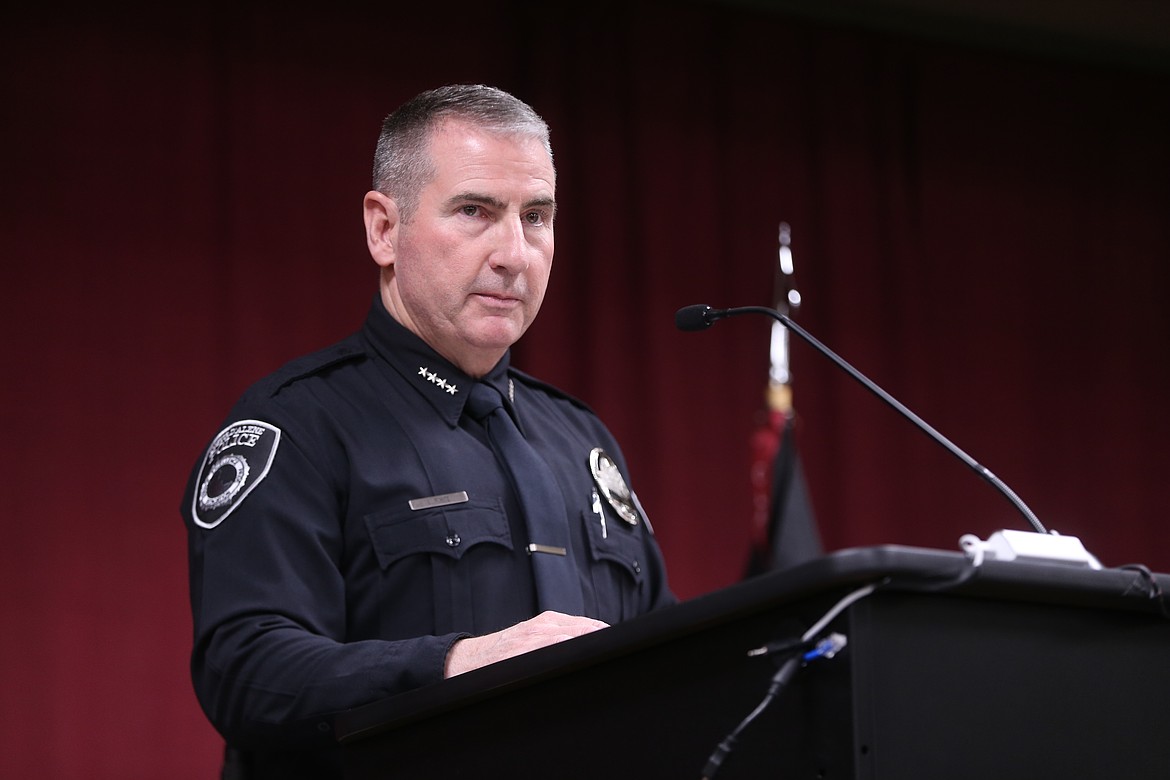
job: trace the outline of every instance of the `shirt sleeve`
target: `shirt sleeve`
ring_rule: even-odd
[[[340,711],[441,680],[450,645],[467,634],[346,642],[347,602],[342,569],[345,539],[342,529],[344,490],[328,472],[330,459],[326,442],[309,431],[293,432],[276,420],[267,424],[280,434],[270,461],[243,449],[225,449],[216,457],[216,443],[194,468],[182,506],[189,533],[190,591],[194,622],[192,674],[197,697],[210,720],[225,738],[236,747],[274,749],[332,745],[332,716]],[[213,527],[199,512],[217,502]],[[233,420],[260,417],[237,412]]]

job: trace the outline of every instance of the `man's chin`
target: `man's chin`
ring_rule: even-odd
[[[518,322],[513,318],[507,317],[487,317],[479,320],[467,335],[467,342],[474,347],[486,351],[504,352],[521,337],[526,329],[526,325]]]

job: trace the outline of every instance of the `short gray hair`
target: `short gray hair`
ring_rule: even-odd
[[[534,137],[540,141],[552,159],[548,125],[529,105],[504,91],[484,85],[450,85],[421,93],[398,108],[384,120],[375,153],[373,172],[373,188],[396,200],[402,220],[407,222],[417,207],[421,191],[434,175],[434,163],[429,154],[429,142],[433,131],[443,122],[449,120],[463,121],[489,133],[510,136]]]

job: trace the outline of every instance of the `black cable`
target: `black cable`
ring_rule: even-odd
[[[804,664],[822,658],[833,658],[848,642],[845,636],[835,633],[818,640],[814,640],[838,615],[855,602],[870,595],[881,583],[864,585],[847,594],[835,604],[797,640],[777,642],[747,651],[749,656],[773,654],[777,648],[797,651],[783,663],[772,679],[765,697],[716,748],[709,758],[703,770],[702,780],[711,780],[725,759],[734,749],[737,740],[742,731],[764,711],[787,685]],[[813,642],[813,649],[805,650],[809,642]]]
[[[802,655],[794,655],[784,662],[773,677],[766,695],[753,711],[719,744],[708,760],[703,770],[702,780],[712,780],[725,759],[734,749],[739,736],[747,726],[760,715],[789,683],[801,666]]]
[[[1126,594],[1132,591],[1136,588],[1149,599],[1157,602],[1161,616],[1170,619],[1170,614],[1164,594],[1156,578],[1149,568],[1142,564],[1128,564],[1117,568],[1124,570],[1137,572],[1141,584],[1135,583],[1127,589]]]

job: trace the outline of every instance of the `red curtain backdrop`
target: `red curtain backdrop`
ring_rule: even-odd
[[[457,81],[492,82],[530,101],[551,123],[560,179],[557,262],[544,313],[516,350],[516,363],[589,401],[619,435],[680,595],[689,599],[738,581],[746,557],[750,515],[750,434],[764,406],[769,322],[740,318],[695,335],[674,330],[673,311],[686,304],[769,305],[778,222],[791,223],[804,325],[1013,486],[1049,527],[1081,537],[1107,566],[1138,562],[1170,571],[1166,466],[1170,256],[1170,80],[1166,73],[830,26],[763,12],[681,3],[557,12],[527,4],[445,9],[440,19],[376,6],[325,10],[231,4],[29,14],[0,25],[0,288],[3,298],[0,596],[7,636],[0,646],[1,777],[214,777],[220,742],[199,711],[188,683],[185,542],[177,505],[188,470],[240,390],[289,358],[332,342],[358,326],[374,290],[376,271],[365,250],[360,207],[380,119],[421,88]],[[897,544],[956,549],[959,535],[1026,527],[1005,499],[835,369],[794,340],[799,440],[825,547]]]

